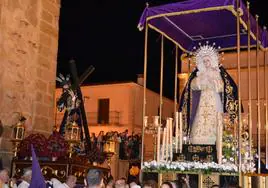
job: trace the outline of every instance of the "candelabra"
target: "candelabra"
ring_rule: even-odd
[[[71,159],[74,152],[74,148],[73,150],[74,145],[79,143],[80,139],[80,129],[76,122],[74,120],[73,122],[67,125],[67,128],[65,134],[65,139],[68,141],[69,145],[69,149],[68,151],[69,155],[69,159],[70,157]]]
[[[159,116],[152,116],[153,120],[153,123],[148,123],[148,116],[145,116],[144,118],[145,126],[145,131],[147,134],[151,134],[153,135],[154,143],[153,141],[154,149],[154,159],[159,159],[160,145],[161,128],[161,125],[159,121]]]
[[[109,168],[111,168],[111,159],[114,154],[116,154],[116,142],[114,141],[106,141],[104,145],[104,152],[107,158],[107,160]]]
[[[13,143],[13,147],[14,157],[17,157],[18,149],[18,147],[21,141],[24,139],[25,129],[24,123],[25,119],[23,118],[21,118],[21,119],[16,125],[13,129],[13,135],[11,141]]]

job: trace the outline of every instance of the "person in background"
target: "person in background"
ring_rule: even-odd
[[[22,181],[18,186],[18,188],[28,188],[30,184],[32,176],[32,172],[31,168],[27,168],[23,170],[25,171],[24,172],[21,178],[22,180]]]
[[[6,168],[0,168],[0,188],[17,188],[16,181],[16,179],[15,178],[11,178],[10,180],[9,175],[9,170]]]
[[[143,188],[157,188],[157,182],[154,180],[148,180],[143,183]]]
[[[99,135],[97,137],[97,148],[101,151],[103,151],[103,147],[104,137],[104,131],[100,131]]]
[[[65,183],[62,183],[56,179],[54,178],[50,180],[53,182],[53,188],[74,188],[76,186],[76,182],[77,180],[76,176],[72,175],[69,175],[67,178]]]
[[[125,188],[129,187],[125,178],[124,177],[119,179],[115,182],[115,188]]]
[[[107,180],[106,188],[113,188],[114,186],[114,180],[112,176],[109,176]]]
[[[130,188],[140,188],[142,187],[135,182],[131,182],[129,185]]]
[[[97,138],[95,134],[96,133],[91,133],[91,137],[90,140],[91,138],[92,147],[95,148],[97,147]]]
[[[103,178],[103,172],[101,170],[95,169],[91,169],[88,171],[87,178],[87,188],[100,188],[104,187]]]
[[[50,182],[51,182],[53,188],[55,188],[61,185],[62,183],[56,178],[51,178]]]
[[[161,188],[177,188],[178,186],[176,182],[172,181],[165,181],[167,182],[163,182],[161,186]]]
[[[61,185],[63,185],[62,188],[74,188],[76,186],[76,182],[77,180],[76,176],[72,175],[69,175],[66,180],[66,182]]]
[[[9,178],[9,174],[8,176],[9,172],[7,169],[3,168],[1,169],[0,170],[0,187],[3,188],[8,188],[9,186],[8,187]]]

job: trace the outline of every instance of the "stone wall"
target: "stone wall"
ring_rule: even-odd
[[[14,112],[21,112],[27,118],[26,125],[26,135],[33,131],[47,134],[51,133],[54,123],[54,101],[55,83],[58,43],[58,26],[60,7],[60,0],[0,0],[0,92],[0,118],[4,126],[4,133],[0,142],[0,156],[2,156],[5,165],[8,166],[12,155],[12,145],[10,141],[12,130],[11,126],[16,122],[17,114]]]

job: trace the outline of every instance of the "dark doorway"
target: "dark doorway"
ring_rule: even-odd
[[[99,99],[98,102],[98,124],[109,124],[109,98],[105,99]]]

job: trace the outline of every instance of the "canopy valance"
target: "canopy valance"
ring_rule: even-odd
[[[162,34],[180,47],[183,51],[188,52],[192,51],[194,46],[197,46],[201,41],[202,45],[205,41],[214,42],[223,49],[235,49],[237,45],[237,25],[236,0],[190,0],[153,7],[146,7],[143,12],[138,25],[138,29],[142,30],[147,22],[148,26],[153,29]],[[247,47],[248,40],[247,31],[248,10],[244,3],[240,0],[240,6],[242,14],[240,21],[240,27],[241,47]],[[256,45],[256,37],[257,23],[255,18],[251,15],[250,16],[251,46]],[[268,40],[268,35],[266,30],[263,30],[259,25],[259,39],[261,48],[263,49],[267,48]]]

